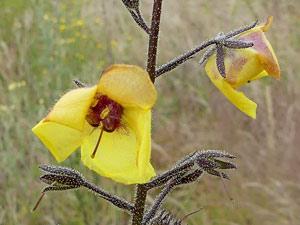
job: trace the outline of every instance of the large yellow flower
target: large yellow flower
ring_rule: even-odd
[[[155,88],[151,81],[147,72],[136,66],[126,65],[113,65],[103,72],[96,86],[75,89],[68,92],[60,98],[46,117],[35,126],[32,130],[40,139],[52,153],[59,163],[64,160],[81,145],[81,158],[84,164],[89,168],[104,176],[125,184],[144,183],[150,180],[155,174],[154,170],[150,163],[151,145],[151,108],[155,103],[157,95]]]
[[[256,112],[257,104],[246,97],[243,92],[236,91],[235,89],[247,83],[262,77],[269,75],[279,80],[280,78],[280,68],[275,54],[271,46],[264,33],[270,27],[273,17],[268,17],[267,21],[264,23],[238,35],[235,39],[246,42],[253,42],[254,46],[250,48],[242,49],[226,49],[224,53],[224,59],[226,74],[226,78],[223,78],[218,71],[216,63],[216,55],[212,56],[205,66],[205,70],[210,79],[219,90],[238,108],[243,112],[252,118],[256,118]]]

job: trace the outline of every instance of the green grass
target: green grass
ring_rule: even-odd
[[[278,56],[282,71],[282,82],[277,82],[269,78],[255,82],[245,89],[248,95],[258,103],[258,120],[252,120],[243,115],[226,100],[206,78],[202,68],[197,67],[196,59],[156,81],[159,96],[153,117],[153,149],[152,162],[158,172],[168,168],[182,156],[197,149],[224,149],[238,156],[237,163],[239,169],[230,173],[232,180],[227,183],[236,201],[229,201],[220,180],[204,176],[198,184],[176,190],[164,204],[167,209],[181,217],[202,207],[202,211],[188,218],[186,222],[196,225],[217,224],[296,224],[300,219],[298,213],[300,209],[299,194],[299,139],[297,135],[300,129],[299,108],[300,95],[299,82],[300,17],[296,9],[300,7],[299,1],[280,2],[274,1],[233,1],[229,3],[222,1],[191,1],[165,1],[160,46],[159,62],[163,63],[217,33],[230,30],[253,21],[256,14],[261,21],[269,14],[274,15],[274,24],[267,34]],[[58,164],[51,155],[30,130],[46,113],[56,99],[69,89],[73,88],[72,79],[77,78],[90,85],[96,82],[102,70],[114,63],[145,65],[147,38],[133,23],[120,1],[70,0],[66,1],[22,0],[1,0],[0,5],[0,189],[0,224],[127,224],[128,216],[85,190],[48,194],[36,212],[32,214],[31,210],[43,186],[37,179],[41,174],[38,164]],[[78,170],[96,184],[128,200],[132,200],[133,186],[125,186],[101,177],[83,166],[78,151],[62,164]],[[143,5],[147,17],[151,4],[146,1]],[[148,200],[149,205],[155,197],[154,192]]]

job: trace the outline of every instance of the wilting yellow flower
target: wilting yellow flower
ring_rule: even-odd
[[[68,92],[60,98],[46,117],[35,126],[32,130],[41,140],[51,152],[59,163],[64,160],[81,145],[81,158],[84,164],[89,168],[104,176],[109,177],[116,181],[127,184],[138,183],[144,183],[150,180],[155,174],[154,170],[150,163],[151,145],[151,108],[155,103],[157,94],[154,86],[151,81],[147,72],[136,66],[128,65],[113,65],[104,71],[96,86],[75,89]]]
[[[253,42],[254,46],[250,48],[242,49],[226,49],[224,53],[224,60],[226,72],[226,78],[223,78],[218,71],[216,63],[216,54],[206,63],[205,70],[210,79],[214,84],[236,107],[249,116],[256,119],[256,112],[257,104],[246,97],[243,92],[236,91],[235,89],[247,83],[268,75],[280,80],[280,68],[275,54],[271,46],[264,33],[270,27],[273,17],[268,17],[267,21],[264,23],[238,35],[235,39],[246,42]]]

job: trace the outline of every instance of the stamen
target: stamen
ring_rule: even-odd
[[[92,107],[94,107],[98,104],[99,100],[97,99],[93,99],[91,106]]]
[[[91,155],[92,160],[95,156],[98,148],[98,147],[100,143],[101,137],[102,139],[103,130],[103,126],[101,126],[101,130],[97,143],[93,152]]]
[[[107,107],[101,112],[100,117],[100,119],[104,119],[109,115],[110,111],[111,110]]]

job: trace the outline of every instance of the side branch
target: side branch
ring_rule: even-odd
[[[156,70],[155,77],[158,77],[163,74],[169,71],[174,69],[180,65],[188,60],[194,58],[192,57],[200,51],[213,44],[215,44],[215,40],[214,39],[210,39],[210,40],[204,42],[198,46],[193,49],[190,50],[184,54],[178,57],[163,65]]]
[[[125,200],[117,196],[113,195],[108,192],[101,189],[96,186],[91,184],[91,183],[86,182],[83,186],[87,188],[95,193],[105,200],[109,202],[115,206],[121,209],[126,211],[130,214],[133,214],[134,210],[134,206]]]
[[[221,32],[214,38],[206,41],[202,43],[193,49],[163,65],[156,70],[155,74],[155,78],[158,77],[163,74],[174,69],[180,65],[188,60],[194,58],[192,57],[200,51],[213,44],[217,45],[213,47],[205,53],[199,63],[202,64],[213,54],[214,50],[223,48],[224,47],[231,48],[235,49],[248,48],[253,46],[253,43],[249,43],[236,40],[232,39],[236,36],[255,27],[257,25],[258,21],[257,21],[252,24],[243,27],[238,29],[231,32],[225,33]],[[223,72],[224,78],[226,73],[222,70],[220,70],[221,75]],[[221,50],[218,51],[221,52]]]
[[[129,9],[129,11],[132,17],[139,26],[148,34],[150,34],[150,29],[146,23],[139,9],[138,8],[135,12]]]
[[[42,191],[41,195],[34,207],[32,211],[36,210],[46,192],[53,191],[63,191],[73,189],[77,189],[81,187],[85,187],[96,194],[103,199],[109,202],[120,209],[124,210],[130,214],[133,214],[134,210],[134,206],[125,200],[106,191],[105,191],[89,182],[77,171],[70,168],[57,166],[40,165],[39,168],[47,173],[41,176],[40,175],[40,180],[47,185]]]
[[[235,169],[236,167],[232,162],[224,161],[217,158],[222,158],[233,159],[236,157],[229,154],[221,151],[213,150],[208,150],[206,151],[196,151],[190,154],[177,163],[172,169],[162,174],[145,184],[148,190],[161,186],[165,185],[162,191],[158,196],[156,200],[150,209],[143,218],[141,225],[151,224],[160,208],[166,196],[175,188],[179,186],[195,182],[199,179],[204,172],[205,172],[214,176],[219,176],[224,178],[229,179],[228,175],[218,170]]]
[[[229,162],[225,162],[214,158],[227,158],[231,159],[236,158],[229,154],[225,153],[221,151],[208,150],[206,151],[196,151],[190,154],[174,165],[173,168],[152,179],[152,180],[145,184],[146,188],[149,190],[165,185],[168,182],[175,177],[182,176],[189,172],[197,167],[210,174],[216,176],[221,176],[225,178],[230,178],[224,173],[220,173],[216,170],[221,169],[234,169],[235,165]]]
[[[142,16],[141,12],[140,11],[140,0],[122,0],[123,3],[127,9],[130,13],[132,17],[137,24],[138,25],[148,34],[150,34],[150,29]]]
[[[154,178],[152,180],[145,184],[148,190],[149,189],[150,190],[166,184],[168,181],[174,177],[179,175],[180,174],[184,174],[189,171],[191,170],[194,165],[194,161],[193,158],[196,153],[197,155],[197,151],[190,154],[174,165],[173,168]]]
[[[196,170],[185,176],[179,176],[177,177],[165,186],[162,192],[161,192],[156,200],[156,201],[148,212],[143,219],[142,224],[142,225],[146,225],[150,220],[150,219],[154,217],[157,212],[162,204],[163,201],[166,196],[176,187],[181,185],[190,183],[194,182],[202,175],[203,171],[204,170],[198,169],[196,169]]]

